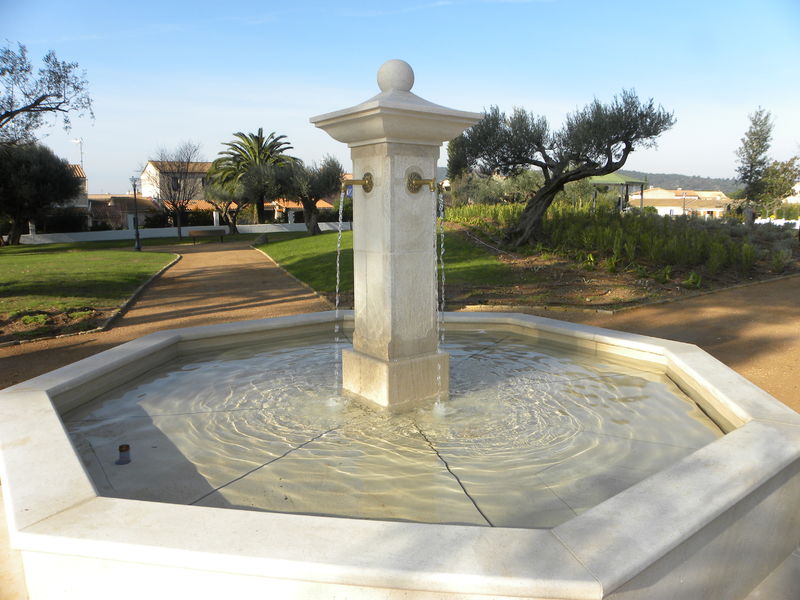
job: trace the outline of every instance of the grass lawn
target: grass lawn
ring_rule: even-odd
[[[117,242],[98,242],[79,244],[58,244],[0,247],[0,341],[28,338],[91,329],[131,295],[134,290],[175,256],[168,253],[108,249],[117,247]]]
[[[333,232],[312,236],[302,233],[271,234],[269,243],[259,247],[287,271],[319,292],[328,295],[335,293],[336,275],[336,252],[337,234]],[[449,294],[460,289],[482,289],[499,286],[512,286],[518,279],[519,273],[482,248],[475,245],[457,231],[447,231],[445,237],[445,275]],[[348,296],[352,295],[353,273],[352,232],[346,230],[342,235],[341,276],[341,290],[344,296],[344,304],[348,306]]]

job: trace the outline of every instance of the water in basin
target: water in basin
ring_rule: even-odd
[[[194,505],[363,518],[530,528],[553,527],[673,463],[723,434],[714,423],[665,376],[541,345],[521,335],[491,330],[448,332],[443,349],[451,355],[450,396],[446,401],[401,414],[388,414],[339,395],[339,353],[345,344],[335,344],[329,331],[292,340],[188,355],[173,361],[64,415],[65,425],[100,495]],[[130,444],[130,464],[115,465],[120,444]]]

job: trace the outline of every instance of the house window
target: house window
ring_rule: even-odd
[[[181,189],[181,181],[180,177],[174,176],[173,175],[170,179],[171,189],[176,191]]]
[[[669,216],[674,216],[674,209],[669,209]]]

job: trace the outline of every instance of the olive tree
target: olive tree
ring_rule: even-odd
[[[307,166],[298,162],[293,169],[293,195],[302,203],[304,212],[304,219],[309,235],[316,235],[321,232],[318,223],[319,215],[318,202],[335,194],[340,189],[344,171],[338,160],[331,156],[326,156],[320,165],[314,164]]]
[[[481,173],[508,175],[525,169],[538,168],[543,175],[543,184],[528,200],[518,222],[506,231],[506,241],[517,246],[534,243],[545,212],[566,184],[593,176],[608,174],[622,168],[633,149],[654,146],[657,138],[675,123],[674,116],[652,100],[641,102],[633,90],[625,90],[606,105],[597,100],[568,115],[560,129],[552,131],[546,118],[517,108],[508,116],[495,106],[486,111],[481,120],[450,143],[448,151],[448,168],[451,178],[466,170],[475,170]]]
[[[45,55],[42,66],[35,74],[24,45],[19,44],[16,50],[9,47],[0,48],[0,144],[9,144],[34,141],[34,131],[41,126],[46,115],[53,115],[68,130],[71,124],[70,113],[93,116],[91,100],[87,90],[88,85],[84,72],[80,71],[77,63],[60,61],[52,50]]]

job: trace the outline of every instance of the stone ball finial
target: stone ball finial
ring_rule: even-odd
[[[414,83],[414,72],[410,65],[405,61],[398,59],[393,59],[385,62],[380,68],[377,75],[378,84],[382,92],[386,92],[391,90],[410,91]]]

